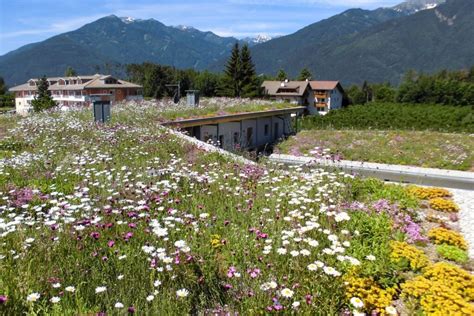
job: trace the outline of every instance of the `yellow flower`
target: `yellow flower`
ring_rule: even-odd
[[[467,243],[464,238],[461,234],[449,229],[440,227],[431,229],[428,233],[428,237],[436,244],[446,244],[456,246],[464,250],[467,250]]]
[[[414,186],[412,186],[408,188],[408,192],[415,196],[416,197],[423,200],[441,197],[450,197],[451,193],[447,190],[446,189],[433,187],[434,188],[426,188]]]
[[[429,203],[430,207],[438,211],[447,212],[458,212],[459,208],[456,203],[453,202],[453,201],[437,197],[439,198],[433,198],[429,200]]]
[[[392,250],[391,257],[393,261],[398,262],[405,258],[409,261],[411,270],[417,270],[423,268],[429,264],[429,260],[423,251],[417,248],[406,243],[406,242],[393,241],[390,243]]]
[[[419,300],[419,305],[425,314],[430,315],[474,315],[474,307],[470,302],[474,300],[474,277],[468,272],[458,267],[444,262],[441,262],[428,266],[425,270],[423,275],[413,278],[402,285],[402,297],[412,297]]]

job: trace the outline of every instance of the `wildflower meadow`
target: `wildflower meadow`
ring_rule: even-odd
[[[100,125],[94,124],[90,108],[37,114],[24,118],[0,116],[0,123],[7,127],[0,135],[0,313],[7,315],[212,315],[257,315],[282,314],[327,315],[405,315],[409,314],[474,315],[474,278],[471,273],[472,264],[466,257],[465,242],[456,225],[456,210],[448,193],[432,197],[448,201],[431,202],[429,192],[420,196],[411,188],[358,178],[335,170],[290,168],[266,163],[244,164],[222,155],[205,151],[159,125],[161,111],[152,105],[121,105],[113,107],[111,123]]]

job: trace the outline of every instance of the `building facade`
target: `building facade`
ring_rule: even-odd
[[[179,128],[188,134],[202,141],[214,144],[224,149],[229,150],[243,149],[248,150],[259,150],[295,132],[296,122],[298,115],[304,111],[305,107],[292,107],[294,108],[256,112],[201,118],[167,122],[162,124],[171,127]]]
[[[270,98],[279,102],[284,102],[296,104],[302,106],[308,106],[311,96],[311,90],[310,86],[309,81],[292,81],[286,80],[281,82],[279,81],[264,81],[262,85],[263,91],[264,89],[264,94]]]
[[[341,108],[342,106],[344,91],[341,85],[338,81],[290,81],[286,80],[282,82],[278,81],[264,81],[262,87],[264,90],[264,94],[271,99],[283,102],[288,102],[297,104],[303,106],[305,106],[308,114],[313,115],[319,114],[323,115],[332,110]]]
[[[52,98],[57,102],[59,106],[85,106],[90,105],[93,99],[104,99],[108,100],[112,103],[128,100],[143,100],[142,86],[118,79],[112,76],[96,74],[92,76],[56,77],[47,78]],[[34,98],[37,92],[37,87],[39,79],[31,79],[24,84],[10,88],[9,90],[15,93],[15,98],[16,112],[19,114],[26,114],[32,110],[31,102]]]

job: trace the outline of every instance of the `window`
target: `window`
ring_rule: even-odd
[[[268,136],[269,132],[269,125],[267,124],[265,124],[264,129],[264,136]]]
[[[277,121],[274,125],[274,132],[275,138],[278,137],[279,137],[279,124]]]
[[[252,127],[248,127],[247,130],[247,145],[250,146],[252,145],[253,141],[253,129]]]

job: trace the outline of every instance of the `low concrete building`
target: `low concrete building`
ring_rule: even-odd
[[[57,77],[47,78],[52,98],[57,102],[59,106],[81,106],[90,105],[92,97],[96,96],[100,99],[103,96],[107,96],[107,101],[111,101],[111,103],[118,102],[125,100],[143,100],[142,86],[118,79],[112,76],[96,74],[91,76]],[[14,92],[15,96],[16,112],[20,114],[26,114],[32,110],[31,102],[34,98],[37,92],[37,84],[40,79],[30,79],[27,83],[10,88],[9,91]]]
[[[201,118],[187,119],[176,121],[166,122],[162,125],[180,128],[185,131],[191,136],[203,141],[215,144],[220,147],[229,150],[244,149],[248,150],[261,149],[296,131],[292,119],[297,120],[299,114],[304,111],[305,107],[294,107],[292,108],[244,113]]]

